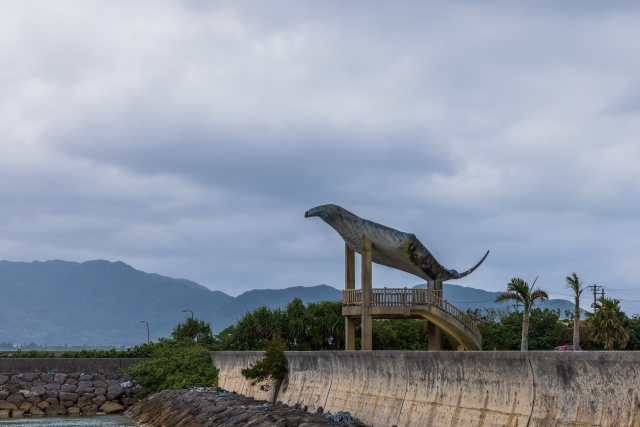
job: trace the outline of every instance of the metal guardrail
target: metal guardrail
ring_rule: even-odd
[[[472,319],[462,311],[456,307],[427,289],[401,288],[373,288],[371,298],[371,306],[432,306],[452,316],[462,323],[476,335],[481,336],[480,332]],[[343,300],[343,306],[360,306],[362,303],[362,294],[361,289],[342,290]]]

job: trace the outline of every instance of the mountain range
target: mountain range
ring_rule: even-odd
[[[297,296],[304,302],[341,299],[341,290],[325,285],[279,289],[255,289],[234,297],[219,291],[213,291],[192,281],[167,277],[137,270],[125,263],[97,260],[80,263],[55,260],[43,262],[18,262],[0,261],[0,342],[83,345],[109,344],[118,346],[136,344],[146,341],[146,326],[139,321],[145,320],[149,322],[152,340],[169,335],[174,326],[185,318],[184,310],[192,310],[197,317],[210,323],[215,334],[230,325],[247,312],[263,304],[271,308],[282,307]],[[444,283],[444,297],[462,310],[497,306],[493,301],[498,293]],[[564,300],[551,300],[541,307],[572,309],[574,305]]]

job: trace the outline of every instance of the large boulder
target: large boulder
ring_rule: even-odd
[[[23,402],[18,409],[24,411],[24,412],[28,412],[31,407],[33,406],[31,403],[27,402]]]
[[[25,389],[21,390],[20,391],[24,398],[38,397],[40,396],[39,393],[28,390],[23,390]]]
[[[45,412],[37,406],[35,405],[29,409],[29,414],[33,416],[44,416],[45,414]]]
[[[20,387],[16,384],[6,383],[8,384],[3,385],[3,390],[7,391],[11,394],[12,393],[18,393],[20,389]]]
[[[9,376],[5,375],[0,375],[0,385],[2,385],[8,382],[9,380]]]
[[[46,395],[47,391],[44,385],[40,385],[38,386],[34,386],[30,391],[39,395],[40,396]]]
[[[61,401],[60,403],[61,405],[67,407],[65,408],[69,408],[74,406],[74,402],[70,401]]]
[[[79,381],[77,379],[73,378],[67,378],[67,381],[66,379],[65,384],[73,385],[77,385]]]
[[[0,409],[0,419],[7,418],[9,418],[10,414],[10,410],[6,409]]]
[[[105,403],[107,399],[106,399],[104,395],[99,395],[92,399],[92,403],[93,403],[96,405],[100,406],[104,403]]]
[[[9,392],[4,390],[0,390],[0,400],[6,400],[8,397],[10,393]]]
[[[105,382],[101,380],[94,380],[93,382],[93,386],[97,388],[100,387],[100,388],[104,388],[106,389],[109,385]]]
[[[22,418],[24,415],[24,411],[20,410],[15,410],[11,412],[11,416],[14,418]]]
[[[116,402],[106,402],[100,406],[100,411],[108,414],[113,413],[118,413],[123,411],[124,410],[123,406]]]
[[[111,373],[107,373],[107,379],[110,380],[119,380],[121,375],[117,373],[113,372],[109,372]]]
[[[45,387],[45,388],[47,391],[56,390],[60,390],[61,386],[61,384],[57,383],[53,383],[51,384],[47,384]]]
[[[81,411],[81,409],[77,407],[71,407],[67,409],[67,415],[70,416],[79,416]]]
[[[48,391],[47,392],[47,396],[57,399],[59,395],[59,391],[57,390],[50,390]]]
[[[45,374],[41,375],[41,380],[47,382],[51,382],[53,380],[54,376],[50,374]]]
[[[0,410],[17,410],[18,408],[15,404],[7,401],[0,401]]]
[[[30,382],[23,382],[19,383],[20,390],[30,390],[32,386],[32,383]]]
[[[60,390],[61,392],[65,392],[72,393],[77,391],[78,386],[69,384],[64,384],[65,385],[62,385]]]
[[[94,415],[96,414],[98,410],[98,406],[96,405],[88,405],[81,408],[81,412],[86,415]]]
[[[8,383],[13,384],[18,384],[22,382],[22,375],[13,375],[9,381]]]
[[[64,415],[67,413],[67,409],[65,406],[57,404],[53,404],[55,405],[51,405],[45,409],[45,414],[48,416]]]
[[[106,395],[108,389],[100,387],[99,388],[95,388],[94,393],[97,395]]]
[[[43,410],[50,406],[50,403],[46,401],[42,401],[37,403],[36,403],[35,407],[36,406],[41,409]]]
[[[92,375],[88,374],[84,374],[79,377],[79,381],[93,381],[91,380],[95,377]]]
[[[47,402],[51,405],[59,404],[59,402],[57,398],[50,397],[46,399],[46,403]]]
[[[43,386],[47,384],[47,382],[42,380],[37,380],[32,382],[32,386]]]
[[[83,396],[79,398],[76,404],[77,407],[81,408],[83,407],[91,404],[91,400],[84,396]]]
[[[39,396],[35,397],[30,397],[26,399],[26,401],[33,404],[38,402],[41,401],[41,397]]]
[[[94,392],[93,382],[89,381],[79,381],[78,385],[77,386],[76,392],[81,393],[89,393]]]
[[[76,393],[64,392],[60,392],[59,394],[59,398],[60,402],[66,401],[73,402],[77,402],[79,398],[77,394]]]
[[[104,381],[108,386],[112,386],[119,385],[120,383],[120,381],[111,379],[108,379]]]
[[[118,385],[113,385],[108,387],[106,396],[107,400],[115,400],[121,396],[122,396],[123,392],[124,392],[123,388]]]
[[[40,374],[38,373],[26,373],[25,375],[24,373],[22,380],[25,382],[32,382],[37,380],[40,378]]]
[[[20,393],[13,393],[15,394],[11,394],[7,399],[6,398],[7,402],[13,403],[17,406],[19,406],[23,402],[25,401],[24,396]]]
[[[56,373],[54,377],[53,382],[58,384],[62,384],[66,381],[67,377],[67,374],[60,373]]]

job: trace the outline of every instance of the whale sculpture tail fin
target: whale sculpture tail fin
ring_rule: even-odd
[[[450,270],[453,275],[454,273],[454,279],[459,279],[466,276],[470,274],[482,264],[487,257],[490,251],[488,249],[486,253],[483,257],[477,264],[470,269],[462,273],[458,273],[458,272],[454,270]]]

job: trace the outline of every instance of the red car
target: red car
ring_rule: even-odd
[[[555,347],[554,351],[574,351],[574,346],[572,345],[562,345],[564,346],[559,346]],[[582,351],[582,347],[578,347],[578,351]]]

